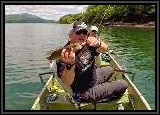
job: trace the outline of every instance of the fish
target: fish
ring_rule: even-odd
[[[72,44],[58,48],[52,50],[47,52],[47,57],[46,57],[49,61],[53,60],[57,60],[61,58],[61,53],[63,49],[66,49],[67,52],[70,52],[72,47],[74,49],[74,53],[75,52],[83,47],[80,43],[75,43],[73,44]]]

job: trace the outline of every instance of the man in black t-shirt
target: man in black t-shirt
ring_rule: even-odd
[[[72,44],[75,43],[80,43],[83,47],[75,52],[72,48],[70,52],[66,51],[66,49],[63,49],[61,53],[61,59],[57,61],[57,69],[58,77],[60,77],[64,83],[71,86],[73,93],[78,93],[81,98],[81,101],[84,102],[98,101],[102,99],[108,98],[108,99],[116,96],[120,96],[124,93],[128,86],[128,84],[123,80],[113,81],[109,81],[110,78],[114,72],[113,68],[109,67],[111,66],[99,68],[96,69],[95,64],[95,57],[99,55],[99,53],[103,53],[107,51],[108,50],[108,46],[105,42],[100,41],[94,37],[88,37],[88,33],[87,26],[84,22],[79,21],[75,21],[73,25],[73,29],[70,32],[69,37],[69,41],[66,45]]]

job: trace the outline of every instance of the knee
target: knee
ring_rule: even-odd
[[[128,88],[128,84],[125,80],[121,79],[123,80],[119,80],[121,86],[123,90],[126,90]]]
[[[110,66],[105,67],[103,68],[105,72],[111,74],[111,76],[114,72],[114,69]]]
[[[114,73],[114,69],[110,66],[108,66],[108,69],[113,73]]]
[[[105,68],[106,70],[106,74],[109,74],[107,75],[109,79],[114,73],[114,69],[110,66],[109,66]]]

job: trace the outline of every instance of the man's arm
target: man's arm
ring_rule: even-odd
[[[75,75],[75,53],[73,47],[70,52],[67,52],[66,49],[63,49],[61,53],[61,61],[65,63],[62,64],[64,64],[62,73],[61,74],[61,78],[63,82],[69,85],[71,85],[73,83]]]
[[[108,46],[105,42],[101,41],[99,41],[97,50],[95,51],[99,53],[104,53],[108,51]]]
[[[101,41],[99,41],[101,40],[94,37],[88,37],[87,41],[86,39],[87,44],[89,44],[89,45],[97,48],[96,51],[96,52],[100,53],[104,53],[104,52],[108,51],[108,46],[105,42]]]
[[[62,74],[61,78],[63,82],[69,85],[71,85],[73,83],[75,75],[75,66],[76,65],[72,66],[70,70],[67,70],[65,66],[65,68]]]

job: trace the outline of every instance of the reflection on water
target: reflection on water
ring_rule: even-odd
[[[11,23],[6,23],[5,26],[5,110],[20,110],[24,109],[27,110],[31,109],[33,102],[40,92],[43,87],[37,74],[50,71],[49,64],[45,56],[47,51],[59,46],[63,46],[67,41],[68,32],[71,25],[59,24],[51,24],[47,23],[40,24],[36,23],[36,24]],[[101,34],[100,32],[100,37],[107,42],[108,42],[111,47],[118,56],[118,61],[122,67],[126,69],[135,73],[135,78],[134,82],[138,88],[142,93],[150,104],[152,108],[154,108],[155,102],[155,57],[154,40],[155,42],[154,29],[123,28],[111,28],[105,27],[107,28],[100,28]],[[45,79],[49,78],[49,74],[45,76],[43,76]]]

